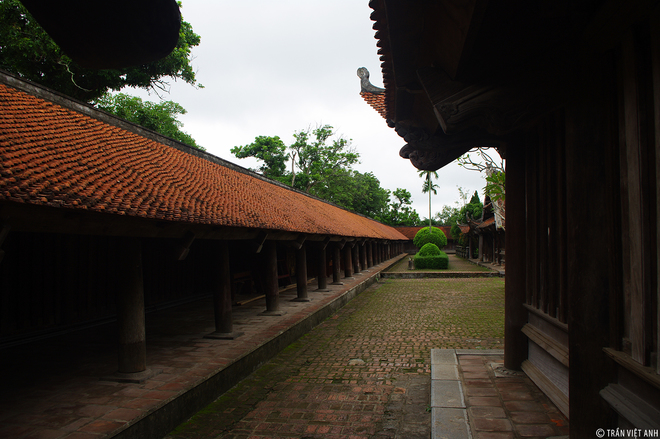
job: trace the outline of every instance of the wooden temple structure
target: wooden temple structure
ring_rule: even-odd
[[[0,347],[25,342],[48,333],[85,327],[117,318],[120,323],[119,379],[142,381],[149,374],[145,354],[144,309],[182,303],[210,294],[215,295],[216,332],[208,337],[234,338],[231,311],[238,281],[248,281],[254,291],[267,295],[265,314],[278,315],[278,288],[296,278],[299,300],[307,300],[307,274],[317,276],[320,290],[326,287],[326,276],[340,283],[340,275],[349,276],[403,251],[404,236],[391,227],[343,209],[205,153],[18,78],[0,72],[0,212],[2,252],[0,267]]]
[[[485,204],[480,218],[466,218],[464,224],[458,224],[462,235],[459,239],[463,242],[457,249],[457,254],[462,257],[470,259],[476,259],[481,262],[487,262],[499,265],[503,265],[505,261],[505,219],[503,215],[496,213],[495,203],[491,202],[490,198],[486,197]],[[504,201],[499,204],[503,205]]]
[[[507,205],[506,272],[505,367],[522,370],[569,416],[571,438],[590,438],[600,428],[658,428],[660,421],[659,253],[660,139],[660,2],[640,0],[512,1],[370,0],[385,90],[363,90],[361,95],[379,111],[405,142],[398,154],[420,170],[437,170],[474,147],[495,147],[506,159],[506,199]]]

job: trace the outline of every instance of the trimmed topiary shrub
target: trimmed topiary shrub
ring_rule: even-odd
[[[433,243],[440,249],[444,248],[447,244],[447,238],[442,230],[436,227],[432,227],[430,233],[428,226],[419,230],[415,236],[413,242],[416,247],[421,248],[428,243]]]
[[[448,269],[448,258],[447,254],[441,251],[438,246],[432,243],[427,243],[421,248],[414,258],[415,269]]]

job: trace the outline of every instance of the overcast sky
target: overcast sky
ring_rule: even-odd
[[[359,95],[360,85],[356,72],[360,66],[370,70],[372,84],[382,87],[382,74],[367,0],[335,0],[330,2],[314,0],[254,0],[247,2],[208,0],[183,0],[182,16],[201,37],[201,44],[193,50],[193,66],[204,89],[197,89],[182,82],[172,83],[171,92],[163,98],[180,103],[189,113],[180,117],[187,132],[210,153],[248,168],[257,164],[246,159],[237,159],[229,152],[233,146],[250,144],[258,135],[280,136],[287,145],[293,142],[292,133],[317,124],[331,124],[338,133],[351,140],[360,155],[360,163],[355,168],[361,172],[372,171],[386,189],[404,188],[412,193],[414,207],[421,217],[428,217],[428,196],[421,193],[422,181],[409,161],[399,157],[398,151],[405,143]],[[479,173],[459,168],[455,162],[438,171],[440,190],[432,199],[433,215],[445,204],[453,205],[459,198],[457,186],[481,193],[485,182]],[[133,90],[126,91],[144,98],[158,99]]]

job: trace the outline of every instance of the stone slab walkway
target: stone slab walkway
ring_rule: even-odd
[[[432,353],[432,385],[431,389],[432,421],[432,438],[463,439],[473,438],[480,439],[546,438],[564,436],[568,436],[568,421],[550,401],[523,373],[506,370],[503,366],[503,350],[491,350],[434,349]]]

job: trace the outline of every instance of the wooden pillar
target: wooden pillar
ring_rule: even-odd
[[[306,251],[306,243],[303,243],[300,248],[296,250],[296,279],[297,297],[292,300],[302,302],[306,302],[310,301],[308,296],[307,285],[307,274]]]
[[[277,260],[277,251],[275,241],[270,240],[266,240],[263,246],[262,252],[263,254],[263,263],[262,274],[264,277],[266,305],[266,310],[260,315],[280,316],[285,313],[279,309],[279,290],[278,283]]]
[[[373,243],[370,241],[366,243],[367,247],[367,267],[370,268],[374,265],[373,254]]]
[[[130,382],[142,382],[155,374],[147,368],[146,355],[146,339],[144,298],[141,241],[136,238],[118,238],[116,241],[118,245],[117,262],[117,294],[116,299],[118,327],[118,372],[114,378],[119,381]]]
[[[333,280],[332,284],[335,285],[344,285],[340,280],[341,260],[341,256],[342,244],[337,242],[333,244],[332,264],[333,266]]]
[[[359,242],[355,242],[352,248],[351,249],[353,265],[354,274],[361,274],[360,258],[359,247],[360,246]]]
[[[507,232],[505,236],[506,259],[505,286],[505,341],[504,364],[507,369],[520,370],[522,363],[527,357],[527,338],[522,332],[522,327],[527,323],[527,312],[523,305],[526,300],[526,219],[525,168],[525,148],[521,141],[507,144],[506,176],[506,201],[507,205],[506,220]]]
[[[230,259],[228,242],[221,241],[216,252],[212,256],[214,259],[214,266],[211,274],[213,277],[211,285],[213,290],[215,325],[215,331],[204,338],[219,339],[234,339],[243,334],[242,332],[234,332],[233,328],[232,313],[231,282]]]
[[[361,258],[361,265],[363,270],[367,270],[368,266],[367,255],[367,246],[366,242],[362,241],[359,245],[359,247]]]
[[[352,276],[352,249],[349,243],[347,243],[344,247],[344,277],[347,278],[351,278]]]
[[[326,253],[327,243],[318,243],[317,260],[317,283],[318,287],[316,291],[323,292],[329,290],[327,286],[326,259]],[[334,270],[334,263],[333,268]],[[334,275],[333,278],[334,281]]]
[[[600,391],[615,379],[616,374],[613,365],[602,350],[610,345],[610,298],[617,296],[617,273],[618,267],[614,267],[612,250],[616,245],[606,237],[618,236],[615,221],[620,212],[613,195],[620,185],[616,169],[619,134],[616,129],[616,96],[602,91],[615,89],[611,82],[616,75],[611,60],[585,59],[581,92],[583,96],[577,95],[574,104],[566,109],[566,205],[568,229],[568,319],[569,341],[569,398],[570,436],[575,438],[592,437],[597,428],[609,428],[611,417],[601,406]],[[596,156],[597,164],[585,165],[594,161]]]

